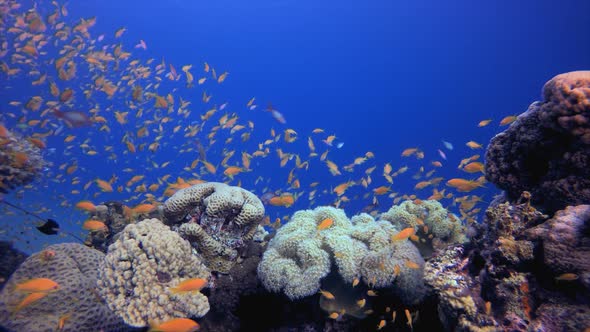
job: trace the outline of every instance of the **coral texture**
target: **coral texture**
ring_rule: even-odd
[[[222,183],[208,182],[182,189],[177,192],[165,202],[163,211],[166,223],[177,227],[180,234],[191,242],[204,259],[205,264],[211,269],[218,272],[227,273],[231,268],[239,255],[238,251],[254,238],[258,227],[264,215],[264,207],[261,201],[252,193],[239,187],[233,187]]]
[[[209,271],[193,253],[190,244],[157,219],[147,219],[135,224],[128,225],[110,247],[101,268],[98,282],[100,294],[106,301],[110,308],[132,326],[146,326],[151,322],[163,321],[178,317],[201,317],[209,311],[209,304],[206,296],[197,291],[176,293],[170,290],[183,281],[193,278],[209,278]]]
[[[546,271],[551,273],[556,277],[563,274],[570,273],[575,273],[588,292],[590,289],[590,205],[581,205],[573,207],[568,207],[564,210],[558,211],[553,218],[538,226],[527,230],[527,238],[534,241],[540,241],[539,246],[542,250],[543,265]]]
[[[523,191],[529,191],[533,197],[533,204],[548,214],[571,205],[583,204],[590,201],[590,71],[578,71],[558,75],[546,83],[543,90],[543,101],[533,103],[508,129],[493,138],[487,148],[485,169],[486,179],[505,191],[509,200],[516,200]]]
[[[319,207],[313,210],[297,211],[288,223],[281,227],[275,236],[269,243],[268,247],[258,268],[258,276],[266,288],[274,292],[283,292],[291,299],[297,299],[314,294],[319,290],[321,280],[329,274],[333,263],[343,281],[350,284],[356,279],[362,280],[365,284],[377,287],[391,287],[407,303],[413,303],[420,300],[423,295],[422,278],[424,262],[415,246],[409,241],[392,241],[391,237],[400,231],[386,221],[376,221],[368,214],[356,215],[350,221],[346,216],[344,211],[330,207]],[[331,219],[333,223],[330,227],[319,230],[318,225],[327,219]]]
[[[110,311],[107,306],[98,295],[96,286],[99,264],[105,256],[102,252],[74,243],[68,243],[49,246],[44,250],[29,257],[13,274],[0,295],[0,325],[10,330],[17,331],[57,331],[60,318],[67,316],[64,327],[60,331],[125,331],[127,327],[120,318]],[[58,290],[53,292],[13,314],[14,307],[23,300],[25,294],[15,290],[15,285],[33,278],[48,278],[60,284]]]
[[[0,136],[0,193],[7,193],[11,190],[27,184],[31,182],[40,174],[46,164],[41,155],[41,150],[30,141],[17,134],[7,131],[5,136]]]
[[[436,200],[427,200],[417,204],[412,201],[408,200],[393,206],[379,217],[388,221],[400,229],[411,227],[415,229],[417,235],[421,237],[422,244],[427,244],[433,249],[440,249],[453,244],[465,243],[467,240],[464,227],[460,220],[448,211]],[[425,250],[421,250],[422,256],[427,256]],[[418,246],[420,250],[422,246]]]

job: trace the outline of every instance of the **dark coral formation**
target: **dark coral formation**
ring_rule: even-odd
[[[9,191],[32,182],[41,172],[45,166],[45,162],[41,155],[41,150],[34,144],[30,141],[17,134],[8,131],[0,137],[0,193],[8,193]]]
[[[252,240],[264,215],[264,207],[259,199],[252,193],[239,187],[235,187],[215,182],[209,182],[182,189],[177,192],[164,203],[163,214],[165,222],[169,225],[174,226],[183,237],[191,242],[203,258],[206,265],[212,270],[224,273],[229,271],[239,256],[239,252]]]
[[[447,329],[465,331],[499,330],[522,331],[551,331],[582,330],[590,325],[589,309],[590,297],[587,284],[590,246],[590,205],[570,207],[556,213],[553,219],[549,219],[531,206],[529,193],[525,192],[516,203],[501,203],[487,209],[485,223],[478,228],[478,232],[469,245],[452,247],[438,253],[426,263],[425,280],[437,296],[440,318]]]
[[[6,241],[0,241],[0,291],[8,279],[23,261],[29,256],[13,247],[11,243]]]
[[[577,278],[576,283],[585,288],[586,295],[590,296],[590,205],[579,205],[581,206],[569,207],[562,211],[558,211],[552,219],[536,227],[527,230],[527,238],[535,242],[540,251],[538,256],[543,259],[539,263],[544,271],[555,277],[566,274],[576,274],[571,278]]]
[[[533,103],[509,128],[492,139],[486,153],[486,179],[506,191],[508,200],[516,200],[524,190],[531,192],[535,206],[547,213],[552,213],[569,205],[577,205],[590,202],[590,71],[578,71],[558,75],[546,83],[543,90],[543,101]]]
[[[104,222],[108,229],[107,231],[95,232],[89,232],[85,240],[85,244],[88,246],[106,253],[109,245],[115,241],[114,236],[123,230],[125,226],[129,224],[130,222],[129,218],[125,217],[122,203],[114,201],[110,201],[96,206],[96,211],[90,215],[90,219],[100,220]]]
[[[58,322],[64,315],[68,317],[61,331],[126,331],[127,327],[122,320],[113,314],[98,295],[96,285],[99,264],[105,255],[99,251],[74,243],[68,243],[49,246],[43,251],[32,255],[14,272],[0,295],[0,325],[11,331],[58,331]],[[14,313],[15,306],[24,299],[24,294],[15,290],[15,285],[33,278],[50,278],[59,284],[58,290],[31,304]]]

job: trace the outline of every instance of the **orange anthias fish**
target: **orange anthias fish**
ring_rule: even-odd
[[[458,178],[455,178],[448,180],[446,184],[451,187],[455,187],[458,191],[463,192],[469,192],[477,188],[482,187],[484,187],[482,183],[478,181],[469,180]]]
[[[175,318],[156,325],[151,326],[148,332],[192,332],[197,331],[200,327],[198,323],[190,319],[186,318]]]
[[[23,292],[31,293],[36,292],[48,292],[56,290],[59,288],[59,284],[51,279],[45,278],[37,278],[33,279],[19,283],[15,286],[15,290]]]
[[[111,184],[108,182],[100,179],[96,179],[96,183],[103,192],[113,192],[113,188]]]
[[[177,285],[177,286],[170,289],[172,293],[189,292],[195,291],[199,291],[204,287],[206,286],[208,282],[206,279],[198,278],[193,278],[184,281]]]
[[[331,218],[327,218],[323,220],[322,221],[317,227],[317,229],[318,231],[326,229],[330,227],[334,224],[334,222]]]
[[[99,231],[106,230],[108,229],[105,223],[101,221],[97,220],[88,220],[83,223],[83,229],[88,230],[92,232],[95,231]]]
[[[92,202],[88,201],[80,201],[74,206],[78,209],[83,210],[88,212],[92,212],[96,211],[96,207]]]
[[[404,240],[408,238],[412,235],[413,235],[415,231],[413,227],[409,227],[404,229],[403,230],[396,234],[391,237],[392,241],[397,241]]]
[[[20,310],[37,301],[48,295],[50,293],[44,292],[36,292],[28,294],[16,307],[15,306],[14,313],[16,313],[20,311]]]
[[[505,117],[501,120],[499,125],[502,126],[508,125],[517,120],[517,116],[511,115],[513,116],[507,116]]]

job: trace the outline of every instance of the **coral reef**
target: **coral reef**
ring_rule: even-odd
[[[4,285],[8,279],[23,261],[29,256],[13,247],[11,243],[6,241],[0,241],[0,291],[4,286]]]
[[[448,211],[436,200],[425,200],[418,204],[413,201],[407,200],[398,205],[394,205],[385,213],[381,214],[380,218],[390,222],[399,229],[404,229],[410,227],[414,228],[417,235],[421,237],[417,246],[423,257],[428,257],[434,249],[441,249],[453,244],[458,244],[465,243],[467,239],[464,226],[459,219]]]
[[[192,244],[203,258],[205,263],[211,270],[226,273],[230,270],[239,255],[239,250],[245,247],[248,242],[252,240],[264,215],[264,207],[259,199],[253,194],[239,187],[234,187],[221,183],[209,182],[196,185],[179,190],[165,202],[163,211],[165,222],[177,229],[180,234]]]
[[[41,142],[37,139],[26,139],[17,134],[7,130],[4,126],[0,124],[1,129],[0,132],[0,193],[7,193],[11,190],[29,183],[33,181],[41,172],[45,166],[45,162],[42,157],[40,148],[33,143],[37,142]]]
[[[199,292],[174,292],[170,289],[181,282],[193,278],[209,278],[209,272],[198,257],[193,254],[190,244],[157,219],[147,219],[135,224],[129,225],[118,235],[118,239],[111,245],[101,266],[98,283],[100,295],[105,299],[109,307],[129,324],[138,327],[145,326],[152,322],[163,321],[177,317],[201,317],[209,311],[209,304],[206,296]]]
[[[422,277],[424,262],[415,246],[407,240],[394,241],[390,238],[400,231],[386,221],[375,221],[369,214],[361,214],[349,220],[343,211],[330,207],[319,207],[313,210],[297,211],[288,223],[281,227],[269,244],[258,269],[258,276],[267,289],[274,292],[284,292],[287,297],[293,300],[302,298],[318,292],[321,280],[329,274],[334,263],[341,278],[345,283],[352,284],[355,279],[361,280],[366,284],[374,287],[394,289],[404,303],[415,303],[423,297]],[[318,225],[328,219],[333,221],[329,228],[319,229]]]
[[[17,331],[57,331],[60,318],[67,317],[61,331],[125,331],[127,327],[122,320],[110,311],[107,306],[98,295],[96,285],[100,261],[104,258],[104,254],[99,251],[74,243],[68,243],[49,246],[43,251],[32,255],[14,272],[0,295],[0,325],[10,330]],[[58,290],[31,304],[14,313],[12,312],[17,304],[22,301],[25,295],[15,290],[15,285],[32,278],[50,278],[59,284]]]
[[[531,206],[531,194],[524,192],[516,203],[499,203],[487,210],[485,223],[479,226],[478,232],[469,244],[450,248],[438,252],[425,266],[425,281],[438,299],[439,317],[447,329],[466,331],[504,330],[519,331],[549,331],[582,330],[590,325],[588,279],[588,269],[590,205],[570,207],[557,212],[551,220]]]
[[[104,222],[108,230],[99,232],[89,232],[85,240],[85,244],[93,248],[106,253],[109,245],[113,243],[115,239],[115,235],[122,231],[126,225],[130,223],[129,219],[125,217],[122,203],[114,201],[110,201],[96,206],[96,210],[90,215],[90,219],[96,219]]]
[[[578,71],[557,75],[546,83],[543,89],[543,101],[535,102],[506,130],[493,138],[487,148],[485,169],[486,179],[505,191],[509,200],[516,200],[523,191],[529,191],[533,197],[533,204],[546,213],[552,213],[569,205],[583,204],[590,201],[590,71]]]
[[[540,225],[527,230],[526,235],[527,239],[534,241],[541,252],[539,252],[542,262],[539,262],[546,273],[550,273],[555,277],[566,274],[574,274],[573,278],[586,288],[587,295],[590,295],[590,235],[588,232],[590,229],[590,205],[580,205],[573,207],[568,207],[564,210],[557,212],[553,218]]]

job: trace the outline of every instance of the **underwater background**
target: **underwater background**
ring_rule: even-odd
[[[572,325],[556,325],[556,330],[585,330],[589,313],[572,307],[588,307],[587,235],[588,213],[579,208],[579,247],[574,240],[567,252],[579,250],[582,260],[552,270],[546,281],[536,275],[548,262],[541,253],[544,233],[527,230],[557,221],[556,211],[588,203],[587,167],[589,74],[581,71],[561,79],[554,76],[590,68],[589,1],[535,1],[476,3],[469,1],[265,1],[25,1],[0,0],[0,217],[3,263],[0,325],[10,331],[123,330],[190,331],[198,321],[202,330],[476,330],[475,325],[492,330],[530,330],[558,311],[559,321],[578,313]],[[124,226],[150,227],[170,236],[166,243],[187,243],[173,256],[197,262],[190,272],[170,262],[171,271],[155,273],[150,280],[167,286],[161,292],[174,309],[139,314],[124,306],[131,301],[104,290],[119,288],[116,263],[106,272],[111,252],[125,256],[115,244],[142,233]],[[43,277],[59,282],[61,292],[81,286],[59,281],[41,267],[63,254],[69,257],[87,257],[80,264],[88,292],[67,298],[68,306],[51,310],[57,295],[46,290],[16,291],[27,280]],[[473,296],[477,314],[465,308],[444,310],[444,291],[452,287],[431,276],[445,276],[436,259],[459,262],[456,273],[466,280],[458,297]],[[299,273],[272,270],[286,260],[265,261],[305,239],[315,238],[311,256],[332,258],[311,264],[298,256]],[[368,303],[351,302],[358,315],[346,305],[327,308],[326,299],[350,296],[340,283],[360,283]],[[209,210],[211,192],[229,192],[244,199],[223,217]],[[500,289],[506,274],[531,284],[510,284],[525,310],[514,310]],[[524,238],[532,244],[509,244],[519,258],[500,258],[489,248]],[[198,186],[189,210],[175,211],[186,202],[173,194]],[[319,279],[299,288],[306,280],[277,281],[280,275],[315,275]],[[249,318],[255,305],[269,312],[267,325]],[[184,281],[205,280],[198,290],[178,291]],[[224,287],[234,307],[215,308]],[[367,254],[350,258],[335,249],[342,245]],[[439,214],[447,228],[437,234],[431,217]],[[29,314],[41,317],[35,329],[20,320]],[[86,301],[100,301],[103,311],[86,312]],[[23,273],[10,276],[27,255],[42,262],[23,262]],[[410,222],[395,213],[400,205],[416,219]],[[173,318],[192,318],[173,327],[161,327]],[[252,204],[255,216],[241,217],[245,204]],[[165,222],[148,226],[137,223],[151,217]],[[46,247],[67,242],[85,243],[79,247]],[[560,303],[559,309],[540,310],[544,303]],[[195,307],[176,307],[174,301],[195,302]],[[369,218],[382,228],[361,228]],[[465,310],[467,319],[453,316],[447,312]],[[386,269],[394,278],[376,273],[370,269]],[[353,237],[345,246],[334,236]],[[30,294],[41,294],[40,299],[24,302]],[[224,247],[221,261],[207,250],[219,252]],[[233,274],[241,263],[243,278]],[[85,254],[88,246],[103,252]],[[527,225],[506,226],[507,220]],[[187,229],[196,222],[203,230]],[[362,212],[366,217],[347,219]]]

